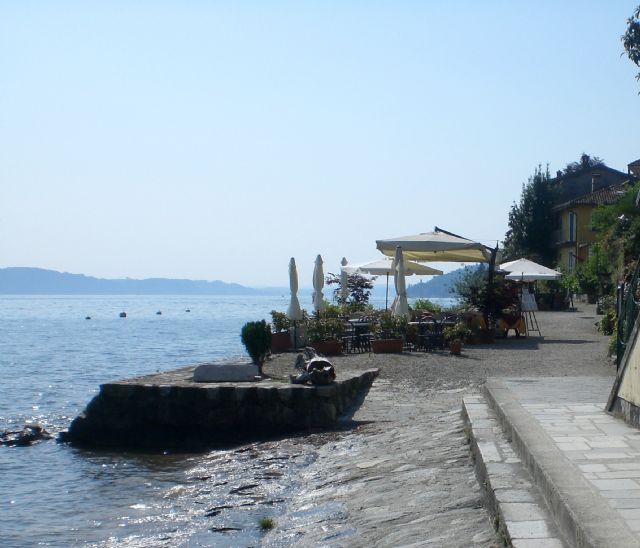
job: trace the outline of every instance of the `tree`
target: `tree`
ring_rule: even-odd
[[[640,182],[634,185],[627,187],[624,193],[616,203],[600,207],[595,210],[592,217],[593,227],[598,235],[598,241],[602,250],[606,253],[607,259],[611,267],[613,282],[624,279],[627,273],[628,265],[637,259],[640,254],[640,210],[636,205],[636,200],[640,190]]]
[[[340,276],[329,272],[325,280],[328,285],[336,285],[337,287],[333,289],[334,299],[338,304],[344,305],[348,305],[355,310],[363,310],[368,304],[371,292],[374,286],[373,280],[357,273],[348,274],[348,284],[349,296],[345,302],[342,301],[341,294],[341,289],[342,285]]]
[[[263,366],[266,359],[270,352],[271,346],[271,326],[264,320],[259,321],[248,322],[242,327],[241,334],[241,340],[245,347],[254,364],[258,366],[259,374],[263,375]]]
[[[591,250],[590,256],[583,264],[579,266],[576,272],[577,281],[582,291],[591,295],[600,296],[608,295],[612,290],[611,275],[611,271],[609,262],[605,252],[599,244],[595,244]]]
[[[555,251],[551,244],[553,228],[553,210],[555,193],[550,181],[548,164],[544,172],[540,164],[535,170],[534,174],[522,188],[522,192],[519,204],[514,203],[509,214],[509,227],[504,242],[504,252],[505,258],[514,258],[525,256],[551,266],[555,260]]]
[[[572,162],[567,165],[563,171],[563,175],[567,175],[585,170],[592,169],[596,167],[600,167],[605,165],[605,162],[600,158],[596,156],[592,157],[586,153],[582,153],[580,160],[576,162]]]
[[[627,55],[634,64],[640,67],[640,4],[635,10],[632,15],[627,21],[627,27],[626,31],[621,38]],[[638,73],[635,78],[640,82],[640,73]]]

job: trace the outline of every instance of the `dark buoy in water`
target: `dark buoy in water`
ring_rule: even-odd
[[[156,314],[157,315],[162,315],[162,312],[161,311],[157,311]]]
[[[87,316],[86,315],[85,320],[91,320],[91,316]]]
[[[126,318],[127,316],[126,312],[121,312],[119,315],[120,318]]]
[[[192,311],[190,309],[186,309],[185,312],[187,312],[187,313]]]

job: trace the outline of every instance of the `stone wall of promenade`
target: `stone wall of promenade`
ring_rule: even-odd
[[[371,385],[378,373],[375,369],[351,373],[343,372],[333,384],[325,386],[296,385],[270,380],[236,383],[196,383],[192,382],[193,366],[175,371],[104,384],[82,413],[72,422],[68,431],[61,436],[62,441],[91,446],[120,446],[160,448],[206,446],[271,436],[303,430],[330,427]]]

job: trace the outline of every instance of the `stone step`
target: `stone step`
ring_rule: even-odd
[[[553,523],[566,545],[577,548],[598,547],[640,547],[640,539],[634,532],[634,515],[627,516],[614,505],[637,491],[625,485],[615,492],[613,480],[603,479],[591,471],[595,465],[606,468],[605,463],[625,463],[633,461],[638,453],[631,446],[621,449],[607,448],[612,440],[595,442],[591,439],[607,438],[609,429],[620,436],[620,429],[631,430],[625,424],[616,424],[616,419],[604,413],[602,403],[598,404],[603,383],[611,382],[606,378],[574,378],[488,379],[484,389],[484,402],[490,409],[484,411],[500,424],[499,432],[510,442],[511,450],[518,456],[547,508],[551,509]],[[637,436],[638,432],[630,432],[629,437]],[[627,483],[636,485],[633,480],[625,479]],[[482,408],[478,406],[477,413],[483,413]]]
[[[471,449],[474,457],[477,477],[484,489],[486,505],[494,517],[494,525],[505,543],[516,548],[558,548],[569,546],[562,539],[557,526],[540,492],[532,480],[531,476],[514,450],[509,439],[502,430],[497,416],[483,395],[464,397],[463,402],[463,416],[466,422]]]

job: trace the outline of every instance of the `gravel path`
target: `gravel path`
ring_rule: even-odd
[[[475,478],[460,414],[462,396],[477,391],[488,377],[614,375],[615,369],[606,355],[607,338],[597,333],[594,324],[597,320],[593,306],[582,304],[575,312],[541,312],[537,314],[543,337],[499,340],[491,345],[467,346],[459,358],[443,353],[407,353],[400,355],[350,355],[333,359],[338,370],[380,368],[380,376],[354,415],[344,420],[341,431],[315,437],[318,459],[302,472],[301,484],[306,486],[291,499],[288,513],[277,520],[278,527],[264,538],[264,545],[331,546],[500,546],[488,514],[482,506],[481,491]],[[268,363],[264,369],[268,374],[283,375],[291,372],[293,355],[282,355]]]

